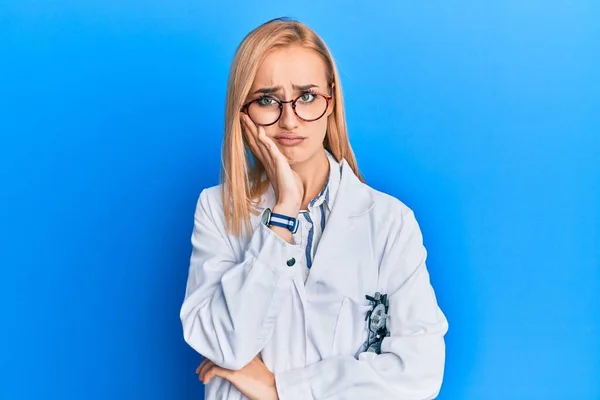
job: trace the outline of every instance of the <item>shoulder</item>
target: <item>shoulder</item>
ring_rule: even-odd
[[[220,220],[223,213],[223,204],[221,191],[222,189],[222,184],[217,185],[205,188],[199,194],[196,205],[196,217],[209,216],[214,220]]]
[[[373,200],[373,206],[372,211],[377,219],[385,219],[400,224],[408,219],[414,219],[414,212],[407,204],[400,199],[392,195],[374,188],[366,184],[363,184]]]
[[[409,264],[418,265],[425,256],[422,231],[413,211],[410,207],[401,200],[387,193],[372,188],[367,186],[371,194],[373,201],[373,206],[371,210],[371,223],[376,241],[373,246],[380,249],[382,254],[386,254],[393,259],[402,258]]]
[[[423,240],[421,229],[414,212],[404,201],[390,194],[373,188],[364,184],[371,196],[373,205],[370,211],[371,224],[380,245],[387,251],[393,248],[399,251],[407,246],[410,247],[416,243],[420,244]]]
[[[416,223],[413,210],[404,202],[400,199],[386,192],[377,189],[360,180],[344,159],[343,162],[342,184],[345,189],[341,191],[344,195],[353,197],[351,202],[358,204],[355,208],[357,210],[363,210],[367,208],[372,227],[382,234],[394,235],[405,227],[410,226],[414,227]]]
[[[201,192],[197,201],[201,201],[213,203],[217,202],[222,204],[222,195],[221,197],[222,185],[215,185],[210,187],[204,188]]]

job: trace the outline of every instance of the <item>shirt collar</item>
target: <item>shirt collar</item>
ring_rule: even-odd
[[[338,190],[341,177],[341,167],[340,165],[329,151],[325,150],[327,158],[329,162],[329,175],[325,184],[321,191],[314,199],[309,202],[308,209],[316,208],[325,203],[330,212],[336,195]]]

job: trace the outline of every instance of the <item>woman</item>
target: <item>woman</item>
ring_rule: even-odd
[[[222,185],[202,190],[197,204],[188,282],[181,317],[186,342],[206,358],[198,368],[199,379],[206,384],[206,399],[432,399],[439,393],[444,369],[446,320],[439,308],[429,281],[421,232],[412,212],[403,202],[364,185],[348,140],[340,81],[332,56],[322,40],[305,25],[288,19],[276,19],[259,26],[242,41],[235,55],[228,82]]]

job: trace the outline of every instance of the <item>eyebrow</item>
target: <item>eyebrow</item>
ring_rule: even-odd
[[[276,93],[282,90],[282,86],[274,86],[276,87],[272,87],[262,88],[257,90],[252,94],[271,94]],[[318,85],[313,84],[299,85],[293,84],[292,86],[294,90],[299,91],[303,91],[308,90],[312,88],[318,87]]]

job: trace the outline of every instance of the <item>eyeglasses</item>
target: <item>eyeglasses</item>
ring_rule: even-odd
[[[291,103],[293,110],[297,117],[306,122],[310,122],[315,121],[324,116],[328,108],[329,102],[334,97],[311,91],[304,93],[292,100],[286,101],[279,100],[272,96],[266,95],[246,103],[242,107],[242,111],[248,115],[256,125],[267,126],[275,124],[280,118],[282,114],[284,104]]]

